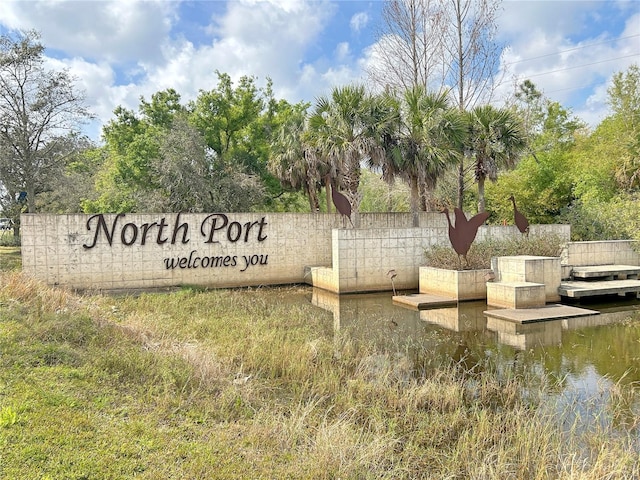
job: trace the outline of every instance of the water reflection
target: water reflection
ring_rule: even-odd
[[[631,301],[620,304],[590,304],[588,308],[602,312],[597,315],[525,324],[485,317],[482,312],[488,308],[484,302],[461,302],[458,306],[419,311],[410,310],[393,304],[390,293],[339,295],[319,289],[312,289],[311,303],[333,313],[334,331],[343,333],[355,341],[366,342],[379,350],[398,355],[408,355],[416,365],[438,365],[462,362],[468,370],[482,370],[489,358],[498,365],[505,362],[522,362],[533,365],[562,382],[594,376],[598,379],[627,384],[640,383],[640,302]]]
[[[339,295],[319,289],[314,289],[310,300],[313,304],[333,313],[334,332],[341,334],[336,336],[336,341],[341,340],[346,336],[353,342],[363,343],[373,350],[384,353],[391,357],[409,359],[415,376],[423,376],[429,369],[446,364],[454,364],[464,366],[467,371],[477,370],[481,368],[483,354],[477,348],[492,339],[479,339],[491,333],[479,325],[466,319],[458,322],[463,329],[453,330],[442,329],[438,325],[424,321],[418,311],[398,307],[393,304],[389,294],[361,294]]]
[[[425,337],[467,346],[472,350],[478,348],[469,344],[481,344],[481,348],[497,349],[501,346],[508,346],[520,351],[534,350],[549,356],[552,352],[576,353],[587,349],[589,358],[594,358],[594,351],[600,344],[606,351],[605,357],[617,361],[608,363],[626,364],[624,370],[615,376],[620,377],[628,370],[629,362],[636,362],[640,353],[640,326],[633,321],[640,320],[640,302],[632,301],[620,304],[592,304],[587,308],[599,311],[600,315],[594,315],[522,324],[507,320],[485,316],[483,312],[487,310],[486,302],[462,302],[455,306],[416,311],[393,304],[389,293],[339,295],[319,289],[312,289],[311,303],[333,313],[334,331],[348,330],[355,339],[371,341],[375,344],[407,344]]]
[[[408,367],[414,377],[423,378],[432,369],[441,365],[454,365],[465,375],[475,375],[487,370],[533,373],[531,390],[544,389],[546,397],[545,408],[551,408],[569,428],[575,428],[576,419],[587,432],[595,423],[605,422],[632,432],[640,450],[640,317],[640,302],[630,301],[619,304],[590,304],[587,308],[600,311],[599,315],[525,324],[485,317],[482,312],[488,309],[484,302],[463,302],[454,307],[417,311],[394,305],[389,294],[338,295],[314,288],[310,302],[333,313],[334,338],[347,336],[355,342],[366,342],[386,358]]]
[[[483,313],[487,308],[486,302],[463,302],[454,307],[446,307],[419,311],[419,317],[421,320],[431,324],[438,325],[452,331],[458,332],[473,331],[481,331],[487,329],[487,319]]]

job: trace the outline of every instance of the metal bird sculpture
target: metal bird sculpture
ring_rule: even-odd
[[[337,189],[334,180],[331,183],[331,194],[333,203],[338,211],[341,215],[343,220],[343,227],[345,223],[344,218],[348,218],[353,228],[354,226],[351,217],[351,205],[347,197],[340,193]]]
[[[514,210],[514,221],[519,231],[524,235],[528,236],[529,230],[529,223],[526,217],[518,210],[516,206],[516,202],[512,193],[509,198],[512,201]]]
[[[454,250],[458,255],[459,265],[461,266],[460,256],[465,255],[465,259],[468,250],[465,249],[464,244],[463,238],[453,225],[450,219],[449,212],[445,206],[442,211],[445,215],[447,219],[448,225],[448,234],[450,242]]]
[[[390,279],[392,284],[393,294],[395,297],[396,293],[396,292],[394,280],[396,278],[397,274],[396,270],[394,269],[392,269],[387,272],[387,275]]]
[[[487,212],[483,212],[476,215],[469,219],[467,219],[465,214],[459,207],[454,208],[455,218],[455,228],[465,230],[465,234],[468,235],[468,240],[469,248],[475,239],[479,228],[481,226],[486,222],[490,214]]]
[[[457,208],[454,210],[455,214],[455,227],[451,221],[448,209],[445,207],[442,211],[446,216],[448,224],[448,233],[450,241],[454,250],[458,255],[459,263],[461,268],[461,257],[465,259],[466,265],[469,266],[467,254],[477,234],[478,229],[486,220],[489,216],[489,212],[483,212],[476,215],[468,220],[462,210]]]

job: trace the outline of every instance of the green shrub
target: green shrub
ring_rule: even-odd
[[[16,238],[13,234],[14,233],[4,232],[0,231],[0,246],[5,247],[11,247],[20,246],[20,237]]]
[[[563,210],[558,220],[563,223],[571,224],[571,235],[573,241],[585,241],[619,239],[631,239],[640,240],[640,193],[632,194],[622,193],[605,202],[592,201],[588,202],[578,200]]]

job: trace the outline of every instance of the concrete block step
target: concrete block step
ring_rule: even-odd
[[[504,309],[488,310],[484,312],[487,317],[506,320],[517,323],[522,324],[541,322],[552,320],[576,318],[582,318],[587,316],[600,315],[599,311],[564,305],[550,304],[540,308],[520,309]]]
[[[528,282],[487,282],[487,306],[515,309],[539,307],[545,306],[546,302],[545,285],[540,283]]]
[[[589,279],[594,278],[625,279],[637,279],[640,274],[640,266],[626,265],[595,265],[593,266],[577,266],[572,268],[572,272],[571,274],[573,278]]]
[[[572,298],[579,298],[614,294],[623,295],[635,293],[636,294],[640,293],[640,280],[630,279],[625,280],[577,281],[572,281],[562,282],[558,289],[559,295]]]

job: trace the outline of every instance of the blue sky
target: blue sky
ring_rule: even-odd
[[[98,118],[88,133],[97,140],[101,124],[109,120],[115,107],[120,105],[136,110],[140,99],[165,88],[175,88],[185,101],[194,99],[200,89],[208,90],[216,86],[215,70],[230,74],[234,80],[243,75],[253,75],[263,84],[266,77],[272,78],[276,96],[291,101],[314,101],[318,96],[328,94],[333,86],[365,81],[365,68],[375,61],[372,52],[383,3],[378,0],[346,1],[312,0],[153,1],[115,0],[93,1],[37,0],[3,0],[0,12],[0,34],[17,29],[35,29],[40,31],[47,51],[49,65],[55,68],[68,68],[77,79],[77,85],[85,91],[87,102]],[[559,102],[591,125],[595,125],[607,114],[606,93],[612,74],[640,61],[640,1],[544,0],[522,1],[503,1],[498,21],[498,40],[507,46],[504,52],[496,91],[498,98],[512,94],[514,82],[529,78],[551,99]]]

